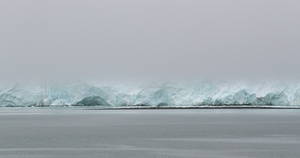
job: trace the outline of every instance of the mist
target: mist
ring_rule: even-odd
[[[272,76],[276,78],[282,76],[299,77],[300,42],[300,1],[296,0],[283,1],[279,0],[225,0],[189,0],[185,1],[179,0],[154,0],[148,1],[130,0],[126,1],[116,0],[67,0],[63,1],[57,0],[46,1],[32,0],[0,0],[0,77],[5,80],[14,79],[43,79],[47,78],[62,79],[76,78],[81,79],[107,79],[112,78],[117,79],[140,78],[200,78],[207,77],[218,78],[222,77],[243,78],[258,76],[265,77]]]

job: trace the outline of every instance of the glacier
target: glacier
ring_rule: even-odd
[[[38,106],[92,106],[96,105],[116,107],[125,106],[191,106],[214,105],[254,105],[258,106],[262,105],[283,106],[296,106],[300,105],[300,82],[282,82],[278,81],[248,82],[208,81],[203,81],[199,82],[191,82],[187,83],[175,82],[147,83],[125,84],[120,84],[89,82],[67,83],[0,83],[0,107],[14,107],[23,106],[27,107]]]

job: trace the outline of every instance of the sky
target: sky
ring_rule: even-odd
[[[29,78],[115,78],[146,77],[163,78],[185,77],[190,78],[233,76],[231,77],[267,76],[300,76],[300,0],[159,0],[43,0],[0,0],[0,79]]]

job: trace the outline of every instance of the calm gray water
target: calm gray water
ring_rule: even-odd
[[[0,158],[9,158],[20,157],[24,158],[47,157],[79,157],[105,157],[109,158],[116,157],[144,157],[148,158],[157,157],[184,157],[225,158],[245,158],[250,157],[273,158],[300,158],[300,110],[268,109],[202,109],[146,110],[99,110],[24,108],[17,109],[13,108],[9,109],[0,109]]]

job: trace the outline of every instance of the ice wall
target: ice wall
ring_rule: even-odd
[[[182,106],[205,105],[287,105],[300,105],[300,82],[223,82],[201,81],[203,82],[184,83],[174,82],[154,83],[130,85],[126,84],[117,84],[83,83],[52,84],[46,83],[13,83],[9,84],[5,83],[0,83],[0,106],[61,106],[66,105],[71,106],[91,106],[95,105],[112,106],[130,106],[134,105],[157,106]]]

